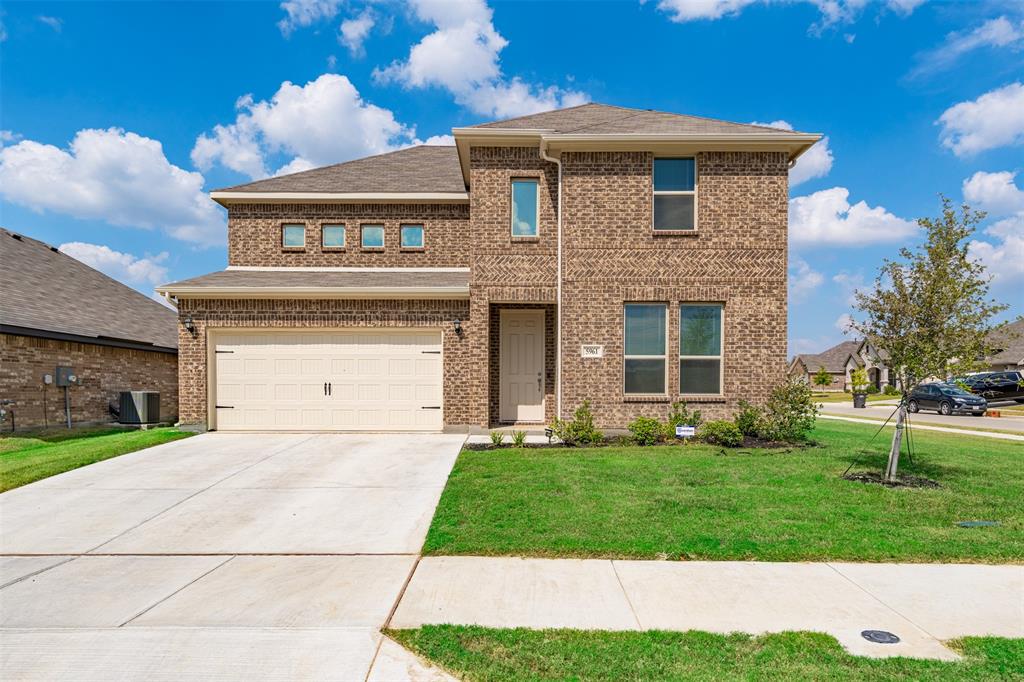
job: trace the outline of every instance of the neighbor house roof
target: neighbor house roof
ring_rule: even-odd
[[[987,359],[992,364],[1009,364],[1024,365],[1024,320],[1018,320],[1011,323],[992,336],[991,343],[1002,350]]]
[[[809,372],[813,373],[824,367],[829,373],[837,373],[844,372],[849,358],[856,353],[860,345],[860,341],[844,341],[818,354],[800,354],[795,357],[803,363]]]
[[[316,267],[286,268],[230,267],[226,270],[161,286],[156,290],[173,296],[229,298],[299,298],[303,297],[332,298],[469,298],[469,268],[371,268],[320,268]]]
[[[233,201],[252,201],[264,198],[287,200],[289,194],[301,194],[308,202],[310,193],[328,201],[357,200],[368,202],[401,198],[437,201],[468,201],[455,146],[423,145],[310,170],[265,179],[212,191],[211,196],[222,203]]]
[[[172,351],[178,347],[176,312],[45,243],[4,229],[0,231],[0,332],[63,339],[105,345]]]

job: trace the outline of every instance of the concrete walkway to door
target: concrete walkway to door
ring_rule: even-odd
[[[465,437],[460,435],[306,434],[224,434],[210,433],[129,454],[56,476],[0,495],[0,679],[278,679],[285,680],[446,679],[379,634],[412,571],[437,502]]]

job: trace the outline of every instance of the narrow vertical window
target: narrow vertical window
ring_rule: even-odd
[[[661,158],[654,160],[653,174],[654,186],[653,225],[655,231],[664,230],[668,231],[693,230],[696,225],[695,203],[696,199],[696,167],[694,158]]]
[[[722,306],[715,304],[681,304],[680,309],[679,361],[680,365],[680,394],[722,394]]]
[[[663,304],[626,304],[624,308],[624,393],[629,394],[664,394],[666,390],[666,320],[667,306]]]
[[[361,225],[361,247],[365,249],[382,249],[384,246],[384,225]]]
[[[408,249],[420,249],[424,248],[424,229],[423,225],[402,225],[400,232],[400,240],[401,248]]]
[[[513,237],[538,237],[538,221],[539,181],[535,179],[513,179],[512,184],[512,200],[511,233]]]
[[[286,224],[282,226],[282,245],[286,248],[301,248],[305,247],[305,226],[301,224]]]
[[[322,246],[325,248],[345,248],[345,225],[322,225]]]

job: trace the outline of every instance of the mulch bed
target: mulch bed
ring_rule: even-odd
[[[516,448],[508,438],[500,445],[495,445],[491,443],[469,443],[463,446],[465,450],[474,451],[482,451],[516,449],[541,449],[574,447],[591,448],[636,446],[628,437],[610,437],[598,443],[585,445],[571,446],[559,442],[545,443],[526,443],[520,448]],[[808,447],[814,443],[789,443],[777,441],[769,441],[749,436],[745,436],[742,444],[734,448],[723,448],[723,452],[730,450],[753,449],[784,449]],[[645,447],[655,448],[676,447],[685,447],[686,443],[678,441],[657,444]],[[690,438],[688,443],[699,444],[708,444]]]
[[[880,472],[853,472],[843,475],[843,479],[864,483],[882,485],[888,487],[929,488],[933,489],[942,488],[940,484],[933,480],[921,477],[905,475],[899,477],[894,481],[884,481]]]

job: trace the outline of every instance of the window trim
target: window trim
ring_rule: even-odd
[[[403,223],[399,225],[399,240],[400,250],[405,251],[424,251],[426,248],[426,227],[424,223]],[[408,246],[403,243],[404,235],[403,230],[408,227],[417,227],[420,229],[422,237],[422,244],[419,246]]]
[[[307,227],[305,223],[291,222],[281,222],[281,234],[280,243],[282,249],[293,251],[305,250],[307,241]],[[291,245],[287,245],[285,242],[285,235],[288,227],[302,227],[303,241],[301,246]]]
[[[699,214],[698,199],[699,180],[700,176],[697,155],[670,156],[653,156],[651,164],[651,227],[654,235],[687,235],[696,234],[699,228],[698,219]],[[654,212],[656,196],[689,196],[693,196],[693,227],[689,229],[656,229],[655,224],[655,217]],[[655,161],[667,159],[692,159],[694,163],[694,190],[665,190],[659,191],[654,189],[655,185]]]
[[[719,363],[719,384],[717,393],[699,393],[695,392],[683,393],[681,366],[678,381],[678,396],[724,396],[724,354],[725,332],[725,306],[723,302],[706,301],[700,302],[699,301],[679,302],[679,316],[678,325],[679,343],[677,347],[678,356],[677,361],[681,365],[681,360],[700,360],[717,359]],[[719,347],[717,355],[685,355],[681,354],[682,336],[682,307],[718,307],[720,311]]]
[[[669,319],[669,303],[660,301],[625,301],[622,305],[622,367],[620,384],[623,396],[627,399],[649,397],[664,397],[668,395],[669,379],[668,353],[670,320]],[[664,341],[664,350],[662,355],[630,355],[626,353],[626,326],[627,322],[626,307],[635,305],[660,306],[665,310]],[[654,393],[646,392],[626,392],[626,363],[627,359],[650,360],[662,359],[664,363],[663,391]]]
[[[348,232],[346,223],[321,223],[321,247],[323,250],[336,251],[346,250],[347,246]],[[325,235],[325,228],[330,227],[342,227],[342,243],[340,246],[332,245],[328,245],[324,243]]]
[[[509,179],[509,219],[510,237],[514,240],[521,240],[526,241],[539,239],[541,230],[540,227],[541,220],[540,209],[540,190],[541,178],[538,176],[516,176]],[[535,233],[531,235],[516,235],[514,229],[515,203],[514,188],[516,182],[532,182],[536,187],[535,199],[536,203],[535,216],[536,214],[536,226]]]
[[[360,224],[360,249],[366,251],[382,251],[385,249],[386,241],[386,228],[384,223],[366,223],[364,224]],[[364,232],[366,227],[377,227],[381,228],[382,239],[380,246],[369,246],[365,245],[364,236]]]

